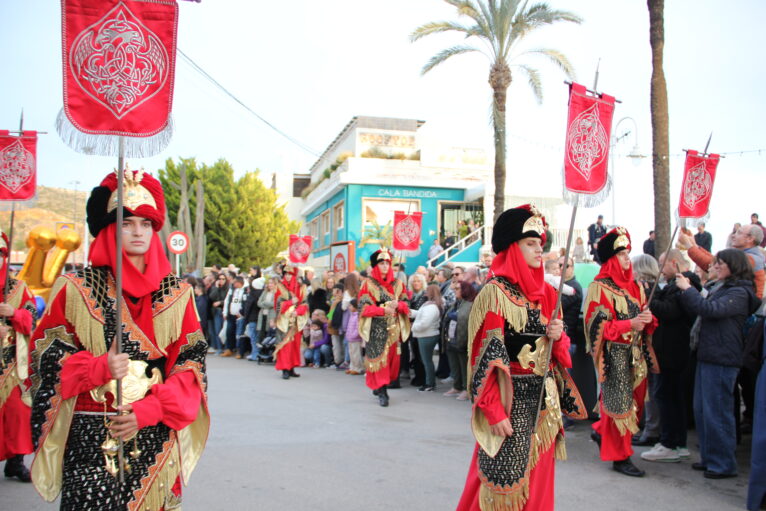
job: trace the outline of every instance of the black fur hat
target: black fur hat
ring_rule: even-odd
[[[527,237],[536,237],[541,239],[545,244],[547,224],[544,217],[534,205],[530,204],[526,204],[515,208],[509,209],[503,212],[499,217],[493,228],[492,241],[492,248],[495,255],[505,250],[513,243]]]
[[[630,235],[626,228],[622,227],[616,227],[610,231],[597,242],[597,253],[602,264],[622,250],[631,250],[631,240]]]

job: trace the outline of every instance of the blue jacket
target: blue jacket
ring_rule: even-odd
[[[744,344],[743,327],[748,316],[756,310],[760,303],[755,294],[753,283],[743,280],[728,282],[705,299],[693,286],[681,293],[682,305],[690,314],[701,316],[701,324],[697,349],[697,360],[712,364],[733,367],[741,367],[742,363]]]

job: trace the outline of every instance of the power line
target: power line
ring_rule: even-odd
[[[253,110],[217,81],[179,48],[177,48],[178,53],[191,65],[193,69],[199,73],[233,100],[254,116],[273,130],[306,152],[318,158],[321,157],[319,153],[286,133],[275,126]]]

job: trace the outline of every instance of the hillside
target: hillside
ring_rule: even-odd
[[[85,208],[88,192],[42,186],[38,186],[38,196],[36,201],[17,204],[15,213],[13,246],[14,252],[12,259],[15,262],[21,262],[26,257],[26,237],[30,230],[39,225],[44,225],[55,230],[57,222],[74,222],[77,230],[82,237],[85,215]],[[0,229],[8,235],[11,213],[9,204],[5,204],[0,212]],[[83,262],[83,246],[74,255],[77,262]]]

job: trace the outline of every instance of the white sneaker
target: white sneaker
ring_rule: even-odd
[[[680,458],[684,460],[689,459],[690,459],[690,453],[687,447],[679,447],[676,449]]]
[[[453,383],[454,381],[454,380],[451,376],[440,380],[441,382],[446,384]]]
[[[651,449],[642,453],[641,454],[641,458],[646,461],[669,462],[680,462],[680,456],[676,449],[670,449],[664,446],[660,443],[658,443]]]

